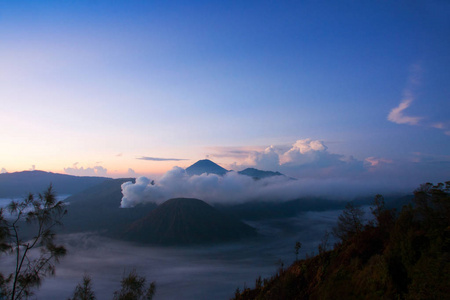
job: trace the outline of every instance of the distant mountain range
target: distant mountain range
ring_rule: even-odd
[[[74,194],[101,183],[110,178],[102,177],[83,177],[40,171],[26,171],[0,174],[0,198],[24,197],[29,193],[42,193],[51,183],[57,195],[63,195]]]
[[[233,217],[217,210],[201,200],[189,198],[178,198],[168,200],[153,210],[145,217],[131,224],[123,237],[128,240],[161,245],[178,245],[212,243],[219,243],[227,241],[236,240],[256,236],[255,229]]]
[[[187,174],[191,176],[195,175],[208,174],[215,174],[220,176],[224,175],[230,171],[207,159],[203,159],[205,160],[200,160],[195,163],[187,168],[186,169]],[[286,176],[279,172],[268,171],[264,171],[253,168],[248,168],[238,172],[239,174],[249,176],[255,179],[260,179],[275,176]]]

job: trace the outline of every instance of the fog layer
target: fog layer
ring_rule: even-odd
[[[288,266],[295,258],[294,249],[295,241],[301,241],[303,245],[299,255],[302,256],[315,250],[325,231],[333,226],[339,211],[329,211],[320,213],[306,213],[291,219],[250,223],[257,228],[263,237],[250,241],[219,246],[175,248],[145,247],[98,237],[94,234],[77,234],[61,236],[61,242],[67,246],[68,254],[56,268],[56,277],[46,279],[36,295],[38,299],[64,299],[70,296],[77,283],[81,280],[84,273],[90,274],[93,280],[93,286],[98,299],[111,299],[114,291],[119,288],[122,275],[133,269],[151,281],[156,281],[157,291],[154,299],[230,299],[237,287],[254,286],[255,279],[259,276],[266,277],[273,275],[278,268],[280,259]]]

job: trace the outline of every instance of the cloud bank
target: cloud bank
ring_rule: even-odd
[[[107,169],[101,166],[95,166],[92,168],[90,167],[86,168],[82,167],[78,168],[78,163],[73,163],[75,164],[71,167],[64,168],[64,172],[70,175],[79,176],[107,176]]]
[[[128,182],[122,184],[123,197],[121,203],[122,208],[133,207],[142,203],[155,203],[159,204],[169,199],[180,197],[197,198],[212,204],[235,204],[253,201],[286,201],[304,197],[326,197],[337,200],[346,199],[350,200],[358,196],[373,196],[382,190],[386,192],[406,192],[411,190],[400,187],[388,189],[383,182],[367,184],[366,180],[350,180],[346,178],[336,179],[324,179],[320,181],[313,179],[294,180],[281,176],[276,176],[258,180],[254,180],[250,177],[233,172],[228,173],[222,177],[214,174],[188,176],[183,168],[175,167],[167,172],[159,182],[155,182],[145,177],[138,178],[135,184]]]
[[[188,159],[172,158],[165,158],[149,157],[144,156],[142,157],[136,158],[139,160],[157,161],[183,161]]]
[[[128,182],[122,185],[123,198],[121,203],[121,207],[132,207],[141,203],[161,203],[169,199],[179,197],[190,197],[200,199],[212,204],[219,203],[242,203],[248,201],[286,201],[304,197],[326,197],[332,199],[345,199],[350,200],[359,196],[373,196],[378,193],[386,194],[397,193],[409,193],[421,183],[428,181],[436,181],[449,180],[443,176],[450,165],[450,161],[440,162],[441,170],[436,171],[435,163],[424,159],[408,162],[396,162],[389,159],[378,157],[369,157],[362,161],[349,156],[331,153],[322,141],[307,139],[300,139],[289,147],[281,146],[271,146],[261,151],[251,151],[242,165],[234,164],[235,169],[242,169],[248,167],[252,167],[264,170],[279,171],[288,176],[275,176],[257,180],[233,171],[221,176],[213,174],[206,174],[189,176],[183,168],[175,167],[166,173],[161,179],[156,182],[145,177],[137,178],[136,183]],[[294,181],[291,177],[298,178]]]
[[[232,166],[237,169],[242,169],[248,167],[253,167],[264,170],[280,171],[280,172],[296,178],[323,178],[349,176],[355,176],[364,171],[364,162],[356,159],[351,156],[330,153],[327,146],[322,141],[309,139],[299,139],[291,147],[279,146],[273,146],[268,147],[262,151],[256,151],[250,152],[248,156],[241,165]]]

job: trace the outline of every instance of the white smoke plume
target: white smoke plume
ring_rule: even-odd
[[[404,188],[404,186],[394,184],[395,188],[389,188],[382,182],[368,184],[365,179],[357,180],[350,180],[346,178],[334,178],[320,180],[314,179],[306,179],[294,180],[285,176],[276,176],[255,180],[251,177],[239,174],[233,171],[221,176],[213,174],[206,174],[190,176],[181,168],[175,167],[167,172],[159,182],[155,182],[145,177],[138,177],[136,183],[128,182],[122,184],[122,191],[123,197],[121,203],[122,208],[133,207],[142,203],[155,203],[159,204],[171,198],[183,197],[200,199],[212,204],[218,203],[229,204],[235,204],[250,201],[286,201],[304,197],[326,197],[334,199],[352,199],[358,196],[374,195],[381,192],[402,192],[411,191],[410,187]]]
[[[351,200],[359,196],[373,196],[378,193],[386,194],[399,193],[410,193],[420,184],[428,181],[437,182],[447,181],[449,161],[440,161],[441,169],[437,170],[428,160],[411,162],[406,161],[400,162],[385,158],[369,157],[362,161],[352,157],[328,152],[328,147],[321,141],[304,139],[296,141],[291,147],[271,146],[261,151],[251,151],[242,165],[235,164],[236,169],[243,169],[247,167],[253,167],[263,170],[279,171],[287,176],[276,176],[255,180],[251,177],[233,171],[221,176],[213,174],[206,174],[189,176],[183,168],[175,167],[169,171],[159,180],[155,182],[145,177],[138,177],[135,183],[127,182],[122,185],[122,197],[121,207],[133,207],[141,203],[160,203],[172,198],[181,197],[189,197],[201,199],[211,204],[218,203],[229,203],[233,204],[251,201],[285,201],[297,199],[303,197],[326,197],[330,199]],[[297,178],[295,181],[290,176]]]

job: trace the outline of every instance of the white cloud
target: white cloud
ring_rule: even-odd
[[[280,164],[279,157],[279,152],[280,150],[273,146],[270,146],[261,151],[251,151],[245,160],[244,165],[254,166],[258,166],[260,168],[264,170],[273,170],[277,168]]]
[[[364,162],[356,159],[350,156],[348,157],[338,154],[330,153],[323,141],[308,139],[300,139],[290,146],[271,146],[262,151],[254,151],[250,153],[247,159],[241,164],[236,164],[232,167],[238,169],[243,169],[247,167],[252,167],[264,170],[278,171],[292,177],[301,178],[307,178],[320,177],[325,178],[330,177],[356,175],[364,171]]]
[[[389,159],[381,158],[371,157],[369,157],[365,159],[365,162],[369,164],[371,166],[369,167],[374,167],[378,166],[382,164],[388,164],[393,163],[393,161]]]
[[[420,64],[413,64],[410,69],[407,85],[405,89],[403,98],[398,106],[392,109],[388,115],[387,119],[392,122],[399,124],[418,125],[422,118],[420,117],[407,116],[404,111],[410,106],[414,99],[414,91],[416,87],[420,84],[420,76],[422,69]]]
[[[391,109],[387,117],[388,120],[392,122],[397,124],[418,125],[439,129],[443,131],[445,135],[450,135],[448,129],[448,121],[442,122],[442,120],[438,120],[426,121],[424,117],[415,116],[411,116],[406,113],[406,111],[412,104],[415,99],[415,91],[417,87],[421,84],[421,80],[420,76],[422,72],[421,64],[415,64],[411,66],[408,81],[404,93],[403,97],[398,106]]]
[[[65,173],[70,174],[68,175],[83,176],[107,176],[107,169],[101,166],[95,166],[92,168],[90,167],[86,168],[82,167],[78,168],[78,162],[75,162],[72,167],[70,167],[64,168]]]
[[[278,176],[257,180],[253,180],[250,176],[241,175],[236,172],[230,172],[223,176],[219,176],[214,174],[207,174],[188,176],[184,169],[175,166],[173,169],[167,172],[159,182],[155,183],[145,177],[141,177],[137,179],[135,184],[129,182],[122,184],[122,190],[123,196],[121,204],[122,207],[132,207],[140,203],[145,203],[149,202],[160,203],[168,199],[179,197],[189,197],[201,199],[210,203],[239,203],[258,200],[267,201],[284,201],[294,199],[302,195],[302,188],[305,188],[304,182],[299,182],[286,177]],[[308,192],[306,188],[304,192]]]
[[[139,160],[156,161],[182,161],[187,160],[189,159],[179,158],[167,158],[153,157],[141,156],[143,157],[135,158]]]
[[[404,99],[399,105],[398,107],[393,108],[390,112],[388,116],[388,120],[395,123],[399,124],[418,125],[420,120],[423,118],[419,117],[406,116],[403,111],[406,110],[410,105],[413,99]]]
[[[438,129],[445,129],[445,124],[441,122],[437,123],[435,123],[430,126]]]
[[[4,168],[2,168],[0,172],[2,174],[7,173],[7,170]]]
[[[310,163],[317,159],[317,153],[324,152],[328,149],[327,148],[322,141],[317,140],[305,139],[297,140],[288,151],[282,154],[280,158],[280,164],[289,164],[298,165]]]
[[[133,169],[129,168],[127,174],[128,176],[135,177],[137,176],[137,174]]]
[[[325,197],[336,200],[350,200],[360,196],[372,196],[378,193],[409,192],[417,185],[399,181],[395,178],[387,180],[371,180],[366,176],[351,179],[346,177],[321,179],[309,178],[294,180],[281,176],[276,176],[254,181],[250,176],[241,175],[236,172],[230,172],[223,176],[212,174],[195,175],[189,178],[184,169],[176,167],[167,172],[159,182],[154,182],[145,177],[139,177],[134,184],[130,182],[122,183],[122,191],[123,197],[121,203],[121,208],[132,207],[142,203],[161,203],[172,198],[183,197],[200,199],[212,204],[232,204],[256,201],[273,201],[278,202],[287,201],[304,197]]]

